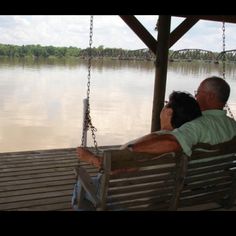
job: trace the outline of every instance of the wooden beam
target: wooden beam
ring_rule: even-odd
[[[174,15],[172,16],[181,17],[186,17],[186,18],[175,30],[174,29],[170,35],[169,48],[171,48],[188,30],[200,20],[206,20],[224,22],[232,23],[236,23],[236,15]],[[153,37],[146,29],[134,16],[128,15],[120,15],[120,16],[125,22],[137,35],[154,54],[156,55],[156,50],[158,42],[153,38]]]
[[[124,21],[137,35],[151,51],[155,54],[156,54],[156,46],[157,42],[155,39],[146,29],[134,16],[130,15],[120,15],[120,16]]]
[[[158,27],[158,40],[157,49],[156,56],[157,54],[156,61],[156,71],[154,87],[153,108],[152,113],[152,117],[151,132],[155,131],[160,129],[160,113],[163,107],[165,95],[166,85],[167,70],[168,60],[169,44],[170,28],[171,16],[165,15],[161,15],[159,16]]]
[[[216,21],[223,22],[232,23],[236,23],[236,15],[175,15],[173,16],[180,17],[184,17],[193,19],[204,20]]]
[[[194,25],[200,20],[198,19],[186,18],[179,26],[175,28],[176,29],[172,31],[170,35],[169,48],[171,48],[185,33]]]

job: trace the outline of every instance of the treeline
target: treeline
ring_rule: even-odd
[[[52,46],[30,45],[23,45],[23,46],[4,44],[0,44],[0,56],[9,57],[13,58],[14,57],[25,58],[23,57],[41,58],[56,57],[60,58],[65,57],[80,57],[85,58],[89,56],[90,50],[89,48],[83,49],[75,47],[69,46],[71,47],[56,47]],[[119,48],[104,48],[104,46],[97,47],[93,47],[91,50],[92,56],[100,58],[105,57],[109,57],[121,59],[145,59],[150,60],[154,58],[154,54],[147,49],[133,50],[126,50]]]
[[[40,45],[23,45],[23,46],[4,44],[0,44],[0,57],[19,58],[23,58],[27,57],[34,58],[48,58],[52,57],[59,58],[73,57],[80,58],[87,58],[90,53],[90,48],[83,49],[71,46],[69,47],[42,46]],[[147,49],[131,50],[127,50],[119,48],[105,48],[102,44],[101,46],[92,48],[91,53],[93,58],[102,58],[106,57],[115,59],[126,60],[155,60],[155,55],[151,51]],[[189,50],[185,50],[175,51],[169,50],[169,60],[209,60],[214,61],[220,53],[214,52],[210,52],[202,50]],[[227,52],[227,60],[236,61],[236,52],[231,52],[233,53]]]

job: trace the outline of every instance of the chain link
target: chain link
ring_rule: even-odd
[[[85,135],[86,130],[90,129],[91,131],[95,149],[96,153],[98,153],[98,145],[96,139],[95,133],[97,130],[92,124],[92,120],[90,114],[90,89],[91,71],[92,53],[92,49],[93,25],[93,16],[91,16],[90,19],[90,28],[89,41],[88,60],[88,67],[87,86],[87,108],[85,112],[84,128],[82,137],[81,142],[81,146],[84,146],[85,140]]]
[[[223,22],[222,27],[222,31],[223,47],[223,51],[222,66],[222,73],[223,79],[225,79],[226,63],[226,54],[225,50],[226,52],[225,45],[226,45],[225,40],[225,22]],[[226,102],[225,107],[229,114],[231,118],[235,119],[233,114],[230,108]]]
[[[225,22],[223,22],[222,27],[222,37],[223,41],[222,39],[223,45],[223,51],[222,66],[222,75],[224,80],[225,78],[225,65],[226,61],[225,46]]]

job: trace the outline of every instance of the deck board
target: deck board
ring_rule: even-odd
[[[71,198],[75,180],[74,167],[78,164],[75,148],[68,148],[66,149],[61,149],[41,150],[16,152],[0,153],[0,210],[7,211],[71,211]],[[182,210],[228,210],[221,208],[216,204],[207,204],[203,205],[179,209]],[[97,170],[86,164],[82,163],[91,175],[95,175]],[[236,210],[236,205],[229,210]],[[109,148],[113,148],[116,146],[109,146]]]

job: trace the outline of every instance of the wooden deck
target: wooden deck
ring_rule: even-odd
[[[0,211],[68,211],[72,210],[70,203],[71,203],[71,197],[75,180],[74,168],[77,163],[75,148],[68,148],[66,149],[62,149],[46,150],[2,153],[0,153]],[[216,204],[206,204],[201,206],[182,209],[179,210],[227,210],[221,208]],[[85,164],[84,165],[92,175],[98,170]],[[229,210],[236,210],[236,204],[235,207]]]
[[[2,153],[0,155],[0,210],[5,210],[9,211],[16,210],[28,211],[32,210],[36,211],[38,210],[42,211],[55,210],[59,211],[66,210],[71,210],[71,206],[70,204],[73,187],[75,180],[74,168],[77,163],[77,161],[75,149],[59,149],[53,150],[31,151],[22,152]],[[97,170],[90,168],[90,172],[94,172]]]

